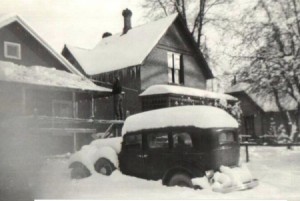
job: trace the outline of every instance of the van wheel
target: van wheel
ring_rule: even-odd
[[[188,187],[192,188],[193,186],[191,179],[187,174],[182,173],[178,173],[178,174],[173,175],[170,179],[168,183],[168,186],[173,186]]]
[[[95,166],[95,169],[98,173],[109,176],[116,168],[115,167],[110,161],[104,158],[102,158],[100,159],[96,162],[94,166]]]
[[[92,174],[90,172],[82,163],[76,162],[74,163],[70,166],[71,170],[71,178],[74,179],[80,179],[88,177]]]

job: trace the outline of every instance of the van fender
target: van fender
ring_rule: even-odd
[[[82,164],[89,170],[91,174],[97,173],[94,167],[95,163],[101,158],[105,158],[108,160],[117,168],[119,167],[118,155],[116,151],[112,147],[108,146],[106,146],[99,148],[95,146],[87,146],[85,147],[84,147],[79,151],[72,155],[69,161],[69,165],[71,166],[74,162],[78,162]]]
[[[164,175],[162,179],[162,183],[163,185],[167,185],[169,181],[173,175],[178,173],[182,173],[186,174],[192,178],[194,177],[192,171],[191,171],[187,168],[179,166],[175,167],[174,167],[167,170]]]
[[[96,163],[96,162],[102,158],[106,159],[107,160],[114,165],[114,167],[118,168],[119,166],[118,155],[116,151],[111,147],[110,146],[106,146],[102,148],[100,148],[98,153],[96,158],[97,158],[94,162],[94,167]]]
[[[175,174],[181,172],[179,173],[184,173],[191,177],[191,178],[200,177],[204,176],[205,174],[204,168],[191,163],[192,162],[186,161],[180,161],[181,166],[174,166],[166,171],[162,179],[163,185],[166,185],[170,178]],[[178,161],[177,165],[179,163]]]

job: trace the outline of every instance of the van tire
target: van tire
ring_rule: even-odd
[[[74,179],[80,179],[88,177],[92,174],[90,172],[82,163],[78,162],[76,162],[70,165],[71,171],[71,178]]]
[[[178,174],[174,174],[170,179],[168,183],[168,186],[173,186],[188,187],[192,188],[193,186],[190,176],[186,175],[188,174],[180,173],[176,173]]]
[[[97,172],[101,174],[106,175],[108,176],[112,174],[112,172],[116,169],[114,165],[108,160],[104,158],[100,158],[95,164],[94,166],[96,171]]]

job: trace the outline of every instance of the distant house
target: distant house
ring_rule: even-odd
[[[133,114],[143,110],[139,95],[148,88],[155,85],[174,85],[178,88],[182,87],[183,92],[186,87],[206,90],[206,80],[214,77],[207,63],[182,19],[179,15],[174,14],[162,19],[143,25],[131,28],[131,11],[127,9],[122,12],[124,19],[124,25],[123,32],[113,35],[109,33],[104,33],[101,41],[92,49],[84,49],[65,45],[62,54],[81,72],[93,80],[96,84],[109,87],[113,81],[113,77],[117,75],[119,76],[124,87],[125,95],[125,110]],[[112,116],[112,100],[105,99],[96,104],[102,104],[106,102],[108,106],[106,111],[101,109],[97,115]],[[189,99],[183,94],[177,94],[184,99]],[[200,92],[197,96],[201,96]],[[156,102],[160,100],[153,100]]]
[[[67,143],[59,148],[65,148],[65,151],[72,151],[68,148],[75,142],[71,137],[76,137],[77,130],[72,130],[74,127],[74,120],[64,124],[62,120],[55,120],[56,118],[73,119],[89,119],[94,116],[94,109],[93,100],[98,97],[107,96],[112,91],[104,87],[98,86],[89,80],[62,56],[53,50],[22,18],[16,15],[2,15],[0,18],[0,108],[1,129],[8,127],[12,128],[16,127],[15,123],[11,125],[7,122],[10,118],[25,117],[34,117],[33,123],[30,128],[39,126],[39,120],[44,119],[44,128],[49,129],[48,132],[53,134],[53,126],[56,121],[56,129],[61,131],[55,133],[60,137],[56,142],[64,142]],[[45,140],[45,146],[51,147],[55,150],[57,147]],[[80,132],[93,132],[93,129],[85,129]],[[68,129],[73,132],[67,132]]]
[[[243,112],[241,124],[241,130],[242,134],[250,135],[254,137],[258,137],[264,135],[271,134],[270,131],[272,125],[278,128],[283,121],[279,112],[278,106],[276,104],[275,97],[270,94],[257,93],[251,92],[250,88],[250,84],[246,83],[239,83],[230,87],[226,92],[226,93],[231,95],[239,99],[242,111]],[[296,114],[297,104],[291,97],[286,96],[279,99],[285,111],[289,111],[289,115],[294,119]]]

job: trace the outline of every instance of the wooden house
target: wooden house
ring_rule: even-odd
[[[228,88],[226,93],[231,95],[239,99],[242,111],[241,132],[243,134],[249,135],[255,138],[265,135],[276,135],[278,128],[283,122],[282,116],[280,114],[278,106],[276,104],[275,98],[272,94],[257,93],[251,92],[250,88],[250,84],[246,83],[238,83]],[[290,120],[290,127],[293,119],[294,121],[296,116],[297,102],[288,96],[279,98],[285,112],[287,112],[290,117],[289,122]]]
[[[115,75],[119,76],[125,93],[124,110],[131,114],[139,112],[143,110],[139,95],[148,88],[155,85],[171,85],[178,86],[177,89],[187,87],[206,90],[206,80],[214,77],[207,63],[182,19],[180,15],[174,14],[162,19],[132,28],[131,25],[131,20],[132,12],[127,9],[123,11],[124,23],[123,32],[113,35],[107,32],[103,34],[101,41],[92,49],[86,49],[65,45],[62,54],[82,73],[94,81],[98,85],[110,87]],[[107,110],[97,111],[99,116],[113,117],[113,109],[112,100],[108,99],[104,99],[96,104],[107,104]],[[189,97],[182,94],[176,94],[185,98]],[[151,98],[148,95],[147,98],[141,98],[142,101]],[[156,96],[151,99],[156,99]]]
[[[82,123],[87,123],[90,118],[94,118],[95,105],[94,100],[100,97],[107,96],[111,93],[110,89],[96,85],[88,79],[81,73],[61,55],[53,50],[22,18],[16,15],[1,15],[0,20],[0,113],[1,130],[10,129],[18,129],[25,133],[24,128],[31,129],[28,133],[45,133],[43,140],[44,145],[53,151],[58,152],[72,151],[71,146],[76,148],[77,138],[79,133],[94,133],[96,129],[88,125],[83,126]],[[5,132],[1,132],[1,139],[5,138],[4,135]],[[36,127],[35,131],[31,130]]]

